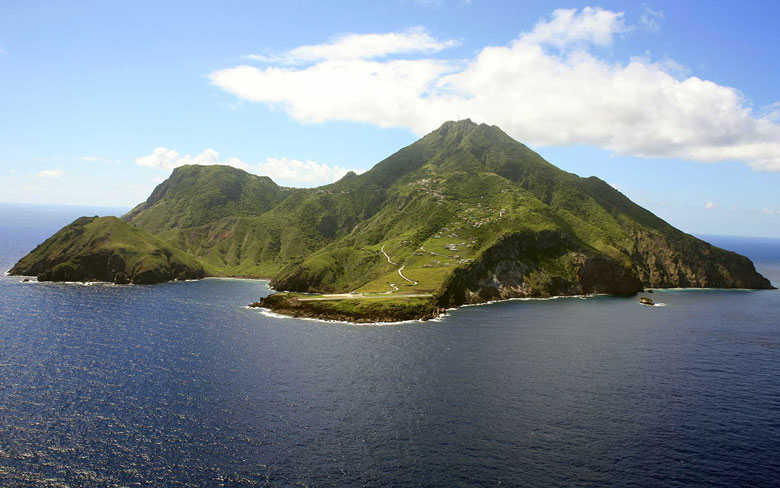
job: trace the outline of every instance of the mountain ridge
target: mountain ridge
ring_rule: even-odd
[[[465,121],[449,122],[410,145],[400,149],[362,174],[347,174],[336,182],[312,189],[283,188],[266,177],[255,176],[234,168],[191,166],[177,168],[145,201],[122,217],[123,224],[139,229],[192,257],[207,274],[270,278],[273,288],[298,293],[352,293],[349,298],[378,302],[369,315],[375,318],[388,303],[397,309],[400,294],[430,297],[430,306],[438,308],[505,298],[600,293],[633,294],[647,287],[677,287],[770,288],[771,284],[757,272],[749,259],[712,246],[677,229],[641,207],[597,177],[583,178],[559,169],[497,127]],[[303,314],[313,306],[295,294],[273,300],[277,307]],[[327,300],[317,304],[318,315],[326,308]],[[340,303],[339,317],[346,314]]]

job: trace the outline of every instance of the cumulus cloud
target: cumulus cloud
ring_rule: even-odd
[[[519,37],[522,42],[530,44],[546,44],[561,48],[571,44],[590,44],[605,46],[612,44],[614,34],[626,31],[623,12],[614,12],[598,8],[586,7],[580,12],[575,9],[558,9],[553,12],[551,20],[540,20],[532,31]]]
[[[180,166],[192,164],[205,165],[226,165],[235,167],[240,169],[247,170],[249,166],[236,157],[220,160],[218,152],[213,149],[209,148],[194,157],[190,155],[180,155],[176,150],[168,149],[164,147],[157,147],[151,154],[134,159],[136,164],[142,166],[161,169],[170,170]]]
[[[716,204],[714,202],[710,201],[708,201],[704,206],[706,210],[711,210],[716,208]]]
[[[771,215],[780,215],[780,208],[763,208],[761,212],[764,214]]]
[[[292,66],[281,61],[262,67],[243,65],[210,73],[210,83],[244,100],[263,103],[285,110],[292,118],[303,122],[356,121],[383,127],[405,127],[420,135],[438,127],[444,121],[464,117],[500,126],[514,138],[537,146],[594,145],[625,155],[683,159],[702,162],[741,160],[754,170],[780,171],[780,125],[773,111],[763,115],[754,113],[741,91],[692,76],[685,76],[668,60],[655,61],[640,56],[623,63],[600,57],[594,47],[609,46],[618,35],[629,30],[622,13],[596,8],[559,10],[505,46],[486,46],[472,58],[464,60],[377,58],[387,53],[421,52],[398,42],[393,49],[355,48],[342,55],[334,48],[340,41],[306,48],[296,59],[309,59],[304,65]],[[448,42],[431,39],[428,45],[443,46]]]
[[[415,27],[402,32],[375,34],[348,34],[340,36],[330,43],[297,47],[281,55],[264,55],[260,54],[248,55],[244,57],[257,61],[290,64],[324,60],[349,59],[365,59],[383,57],[393,54],[402,53],[432,53],[457,45],[457,41],[453,40],[440,41],[435,39],[423,27]]]
[[[64,172],[60,169],[47,169],[49,170],[44,170],[37,173],[37,177],[43,179],[57,179],[63,176]]]
[[[365,171],[361,170],[351,170],[337,166],[332,167],[318,162],[309,160],[303,161],[295,159],[281,158],[269,158],[263,163],[259,164],[257,170],[259,174],[268,176],[277,181],[305,184],[318,183],[316,182],[327,183],[336,181],[343,177],[347,172],[352,171],[359,174]]]
[[[257,164],[248,164],[235,157],[220,159],[218,152],[210,148],[193,157],[189,155],[180,155],[177,151],[163,147],[158,147],[151,154],[134,159],[137,165],[166,170],[171,170],[177,167],[190,164],[207,165],[229,165],[259,175],[268,176],[279,183],[295,186],[310,186],[331,183],[343,177],[347,172],[352,171],[359,174],[365,171],[361,169],[348,169],[337,165],[333,166],[310,160],[302,161],[297,159],[281,158],[267,158],[265,162]],[[165,179],[157,176],[152,182],[159,183]]]

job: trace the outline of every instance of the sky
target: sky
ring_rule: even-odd
[[[562,169],[584,176],[596,175],[675,226],[689,233],[780,237],[780,3],[708,1],[588,2],[424,0],[305,2],[110,2],[0,1],[0,175],[3,179],[0,202],[132,207],[143,200],[177,166],[184,164],[227,164],[270,177],[280,185],[310,187],[335,181],[350,169],[360,173],[449,120],[466,119],[498,126]]]

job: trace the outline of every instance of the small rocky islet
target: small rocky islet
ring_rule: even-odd
[[[254,304],[286,315],[358,322],[375,322],[433,318],[446,308],[511,298],[601,294],[634,295],[648,288],[689,287],[772,289],[748,258],[712,245],[676,229],[597,177],[584,178],[561,170],[496,127],[465,121],[449,122],[360,175],[351,172],[333,184],[311,189],[279,187],[271,179],[226,166],[181,166],[146,199],[123,217],[83,217],[62,229],[18,262],[9,274],[39,277],[40,281],[100,281],[143,284],[215,276],[269,278],[276,292]],[[302,298],[301,294],[320,294],[317,300]]]

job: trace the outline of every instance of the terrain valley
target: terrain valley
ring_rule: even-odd
[[[633,295],[647,288],[686,287],[768,289],[772,284],[757,272],[749,258],[711,245],[675,228],[633,202],[598,177],[583,178],[559,169],[497,127],[465,121],[449,122],[361,174],[349,173],[333,184],[311,189],[280,187],[270,179],[227,166],[180,166],[143,202],[122,217],[81,217],[52,236],[19,261],[9,273],[36,277],[40,281],[105,281],[119,283],[153,283],[216,276],[267,278],[276,292],[254,304],[285,314],[362,322],[381,322],[435,317],[443,308],[510,298],[598,294]]]

